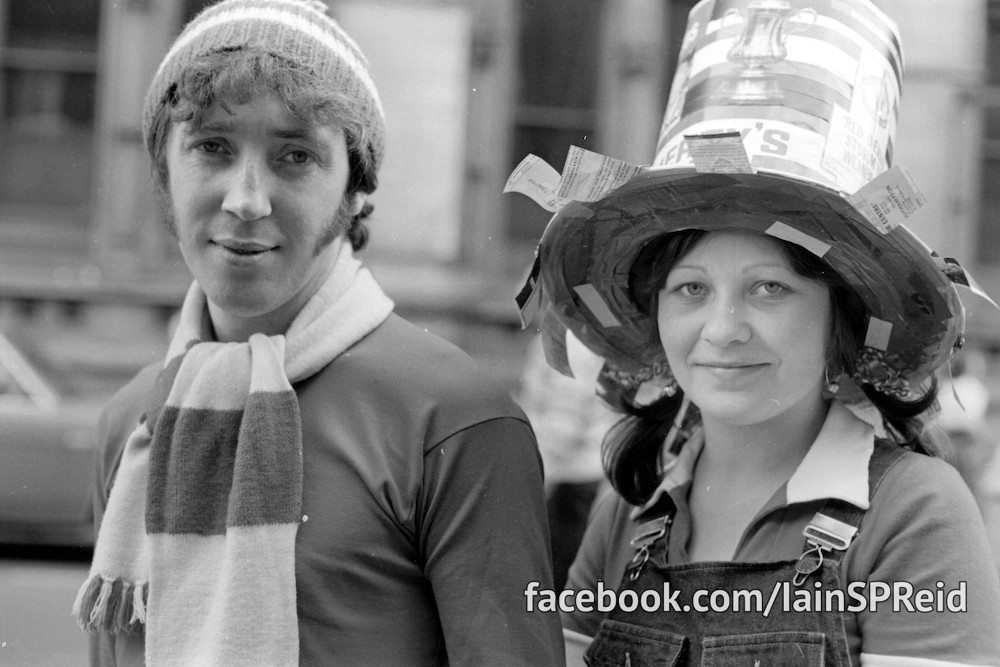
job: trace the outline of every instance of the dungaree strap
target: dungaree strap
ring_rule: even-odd
[[[812,572],[819,568],[824,560],[839,563],[856,535],[866,511],[840,499],[828,499],[821,511],[817,512],[803,531],[805,538],[803,550],[796,564],[795,585],[801,585]],[[892,441],[880,439],[875,441],[875,448],[869,462],[869,503],[873,498],[878,488],[887,473],[907,451]]]
[[[802,581],[826,560],[839,563],[856,534],[866,511],[839,499],[829,499],[821,511],[816,514],[804,530],[805,540],[803,550],[796,568]],[[660,493],[658,497],[642,515],[642,520],[636,522],[631,543],[635,551],[633,558],[627,569],[632,579],[636,578],[649,558],[651,547],[668,533],[676,507],[667,493]],[[869,463],[869,502],[873,499],[878,488],[887,473],[905,453],[905,449],[892,441],[878,438]]]
[[[657,493],[659,497],[652,503],[652,507],[642,514],[641,520],[637,519],[630,544],[633,548],[634,552],[632,559],[627,567],[627,573],[632,581],[636,580],[640,574],[643,567],[649,559],[652,546],[667,535],[674,515],[676,511],[676,507],[669,495],[658,488]]]

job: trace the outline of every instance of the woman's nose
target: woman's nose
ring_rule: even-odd
[[[228,183],[222,205],[223,210],[232,214],[244,221],[256,220],[270,215],[271,211],[270,195],[267,176],[258,160],[252,157],[245,157],[235,165]]]
[[[720,298],[713,302],[706,312],[706,319],[702,331],[702,338],[716,346],[723,347],[735,342],[746,342],[750,339],[751,330],[746,318],[745,307],[734,299]]]

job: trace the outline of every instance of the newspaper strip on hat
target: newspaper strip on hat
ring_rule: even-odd
[[[541,239],[532,271],[517,299],[524,325],[541,309],[547,359],[554,368],[570,375],[564,341],[567,329],[609,363],[606,378],[631,397],[641,384],[671,377],[654,320],[631,300],[629,273],[639,252],[656,237],[682,230],[746,229],[794,243],[822,258],[857,292],[868,310],[863,347],[850,377],[902,398],[926,380],[962,343],[966,316],[955,285],[962,285],[989,299],[957,261],[936,255],[904,225],[926,201],[906,171],[892,163],[904,63],[897,26],[868,0],[702,0],[691,10],[652,166],[635,166],[572,146],[562,173],[530,154],[512,173],[503,191],[523,193],[554,214]]]

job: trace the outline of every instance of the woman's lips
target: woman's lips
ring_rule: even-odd
[[[721,377],[738,377],[752,374],[766,367],[766,363],[751,363],[747,362],[735,363],[718,363],[711,362],[707,363],[697,363],[693,365],[715,375]]]

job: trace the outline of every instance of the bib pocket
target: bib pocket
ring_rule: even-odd
[[[822,632],[802,631],[777,632],[719,636],[708,636],[702,639],[702,667],[717,667],[791,665],[798,667],[822,667],[824,663],[825,636]]]
[[[602,622],[597,636],[585,654],[585,660],[590,667],[675,667],[680,664],[680,659],[686,648],[687,641],[685,637],[664,631],[630,624],[608,619]]]

